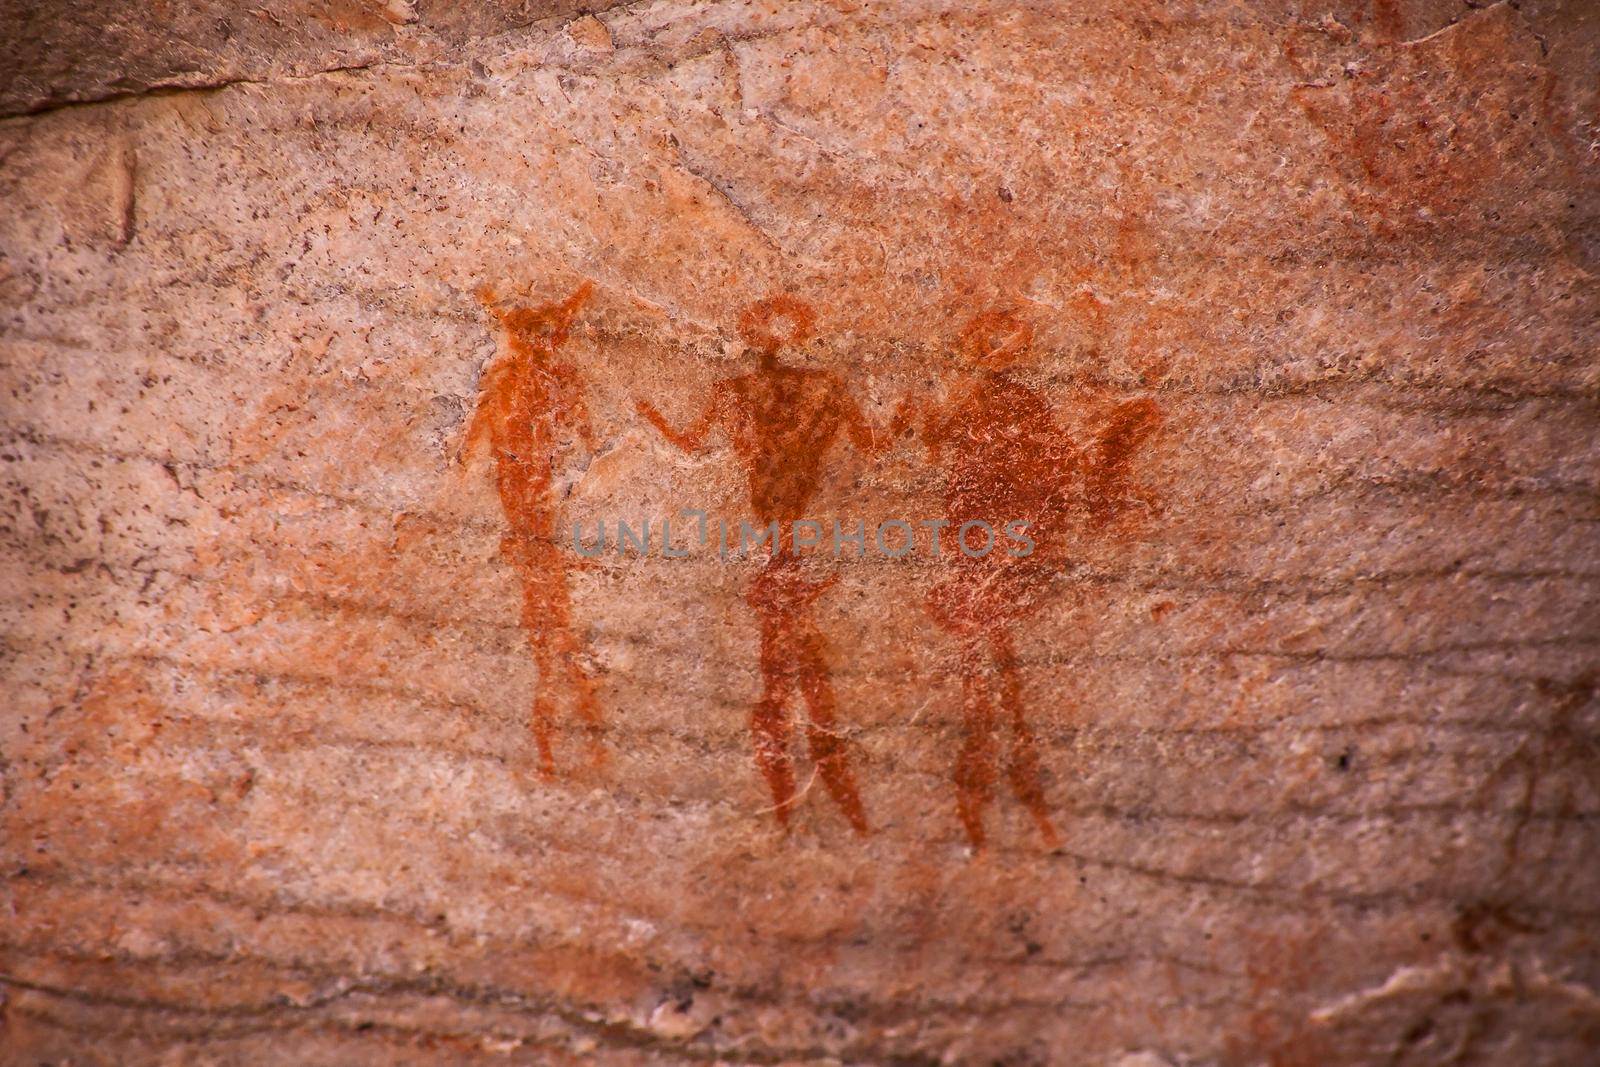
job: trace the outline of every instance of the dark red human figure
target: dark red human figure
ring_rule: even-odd
[[[670,443],[691,454],[705,450],[712,431],[720,428],[746,470],[751,508],[763,528],[777,522],[778,532],[763,571],[753,581],[746,598],[760,620],[760,661],[764,690],[750,716],[755,760],[769,785],[778,822],[786,827],[797,797],[791,744],[793,732],[787,706],[797,693],[807,706],[809,750],[818,775],[854,830],[866,833],[866,819],[837,720],[835,695],[829,679],[828,644],[813,618],[814,604],[838,579],[810,579],[793,549],[793,528],[814,497],[829,449],[842,431],[863,452],[877,447],[872,432],[841,380],[829,372],[783,365],[777,358],[782,346],[802,343],[811,332],[815,314],[798,299],[780,296],[753,304],[741,315],[740,333],[759,358],[756,371],[716,383],[702,411],[684,431],[675,430],[651,403],[640,401],[637,409]],[[779,319],[788,321],[787,337],[775,332]]]
[[[593,680],[580,660],[581,644],[573,629],[567,578],[569,558],[558,546],[555,501],[551,492],[557,458],[577,440],[592,449],[593,439],[582,383],[575,366],[557,357],[576,316],[593,291],[586,282],[564,301],[533,307],[502,308],[489,288],[478,291],[479,300],[502,326],[504,349],[483,376],[476,411],[467,433],[465,451],[468,455],[486,443],[493,459],[498,494],[509,529],[502,540],[502,551],[518,573],[524,593],[521,617],[538,673],[530,720],[544,776],[554,774],[552,737],[559,699],[564,696],[587,733],[592,764],[605,760],[600,740],[602,723]]]
[[[1046,842],[1054,848],[1060,839],[1049,817],[1035,739],[1026,716],[1012,628],[1041,607],[1073,533],[1098,532],[1138,498],[1126,480],[1130,459],[1159,422],[1156,407],[1149,400],[1134,400],[1112,408],[1090,448],[1081,451],[1057,423],[1047,400],[1015,374],[1016,365],[1030,354],[1032,330],[1016,313],[1004,310],[979,314],[962,331],[960,349],[966,366],[940,403],[902,405],[891,428],[897,433],[918,420],[923,441],[942,473],[945,519],[939,557],[945,576],[929,595],[930,614],[956,639],[963,698],[963,739],[955,770],[958,814],[973,846],[982,848],[986,839],[983,819],[1000,777],[1007,733],[1010,741],[1002,766],[1013,793],[1032,816]],[[982,522],[995,532],[994,547],[979,557],[961,551],[961,528],[968,522]],[[1008,524],[1024,523],[1033,548],[1005,536]],[[966,543],[978,553],[988,541],[983,527],[971,527]]]

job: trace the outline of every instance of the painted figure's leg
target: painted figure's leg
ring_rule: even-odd
[[[1009,716],[1012,730],[1012,741],[1008,773],[1013,792],[1029,811],[1049,847],[1058,847],[1060,839],[1049,817],[1048,806],[1043,789],[1043,776],[1038,757],[1036,742],[1026,718],[1021,693],[1020,671],[1009,632],[997,627],[992,637],[993,659],[1000,678],[1000,692],[1003,710]]]
[[[791,726],[783,709],[787,694],[773,691],[770,687],[753,709],[751,722],[755,759],[768,784],[778,821],[786,827],[795,801],[795,783],[792,759],[789,749],[792,733]]]
[[[848,761],[848,751],[837,724],[835,695],[829,678],[825,641],[814,629],[804,639],[804,659],[800,666],[800,682],[807,705],[809,718],[807,729],[811,757],[828,791],[855,831],[860,834],[867,833],[867,824],[862,803]]]
[[[529,537],[522,548],[525,593],[524,622],[529,634],[538,633],[546,650],[541,669],[541,687],[549,707],[547,714],[553,718],[559,695],[567,701],[586,737],[591,766],[604,765],[603,720],[592,679],[582,662],[583,642],[573,629],[571,600],[567,582],[569,568],[561,550],[548,540]]]
[[[554,696],[558,666],[546,625],[548,620],[546,580],[530,551],[528,538],[508,535],[502,542],[502,549],[515,563],[522,585],[521,623],[528,641],[537,676],[531,710],[530,727],[537,746],[540,771],[545,778],[554,777],[553,733],[556,710]]]
[[[963,743],[957,759],[955,779],[959,815],[974,848],[982,848],[986,840],[983,824],[983,813],[992,800],[997,775],[996,730],[994,711],[988,692],[988,672],[976,640],[964,637],[960,663],[963,692]]]
[[[786,827],[795,801],[795,781],[791,752],[792,726],[784,710],[793,689],[792,673],[785,669],[777,652],[780,637],[774,620],[763,618],[762,623],[762,652],[763,694],[752,711],[751,726],[755,760],[767,781],[774,803],[774,810],[780,824]]]
[[[570,640],[571,647],[562,656],[567,673],[567,685],[574,707],[586,736],[591,764],[597,767],[603,766],[607,761],[607,753],[604,744],[604,725],[593,679],[581,662],[576,640]]]
[[[558,642],[565,685],[575,711],[586,736],[591,764],[597,767],[606,763],[606,752],[603,744],[604,724],[593,679],[582,663],[583,644],[573,631],[568,590],[564,573],[553,575],[551,581],[553,635]]]
[[[556,661],[545,639],[535,631],[529,630],[529,641],[537,674],[532,704],[530,725],[537,747],[541,774],[548,779],[554,776],[552,735],[555,712],[555,705],[551,693]]]

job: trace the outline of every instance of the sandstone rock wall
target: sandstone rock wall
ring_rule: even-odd
[[[1312,0],[1164,3],[377,3],[0,5],[0,469],[5,583],[0,750],[0,1061],[7,1063],[544,1063],[1578,1064],[1600,1043],[1600,809],[1596,111],[1600,13],[1589,3]],[[686,508],[729,522],[963,519],[1012,507],[1043,522],[1034,566],[913,553],[728,559],[694,541]],[[577,554],[567,531],[669,517],[684,555]]]

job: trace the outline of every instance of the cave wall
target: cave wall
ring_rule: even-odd
[[[1600,1042],[1597,438],[1596,82],[1600,13],[1592,4],[1252,0],[1232,3],[646,2],[599,4],[268,2],[0,6],[0,488],[5,584],[0,733],[0,1061],[19,1064],[1061,1063],[1099,1065],[1576,1064]],[[913,551],[721,552],[717,529],[805,516],[826,531],[907,521]],[[1021,561],[931,551],[932,522],[1033,517],[1039,552]],[[617,551],[617,520],[653,528],[651,552]],[[571,545],[572,524],[614,540],[593,560]]]

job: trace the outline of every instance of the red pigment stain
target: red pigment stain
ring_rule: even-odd
[[[867,821],[838,724],[827,640],[814,621],[814,604],[838,579],[810,579],[793,549],[793,525],[805,515],[818,487],[829,450],[842,433],[865,453],[878,447],[872,431],[841,380],[829,372],[785,365],[778,359],[781,348],[805,342],[816,319],[811,307],[792,297],[779,296],[752,304],[740,317],[740,334],[758,357],[755,371],[716,383],[702,411],[685,430],[676,430],[649,402],[639,401],[637,410],[670,442],[688,454],[704,452],[714,430],[722,431],[746,472],[751,509],[763,528],[777,522],[779,535],[760,574],[752,581],[746,599],[759,617],[762,693],[750,716],[754,758],[771,791],[776,819],[786,828],[797,799],[792,745],[794,729],[787,707],[797,694],[807,710],[806,734],[812,763],[829,794],[857,834],[867,832]]]
[[[564,301],[532,307],[503,307],[489,288],[479,290],[478,299],[502,327],[504,350],[483,376],[476,411],[467,433],[466,449],[469,453],[486,444],[494,462],[496,486],[508,529],[502,540],[502,552],[517,572],[523,591],[521,619],[538,673],[530,718],[543,775],[554,775],[553,734],[558,705],[565,699],[587,734],[592,765],[603,763],[602,722],[592,677],[581,661],[582,643],[573,629],[567,556],[556,543],[556,502],[552,496],[555,456],[576,438],[592,449],[593,435],[577,368],[557,357],[576,316],[591,295],[592,286],[586,282]]]

